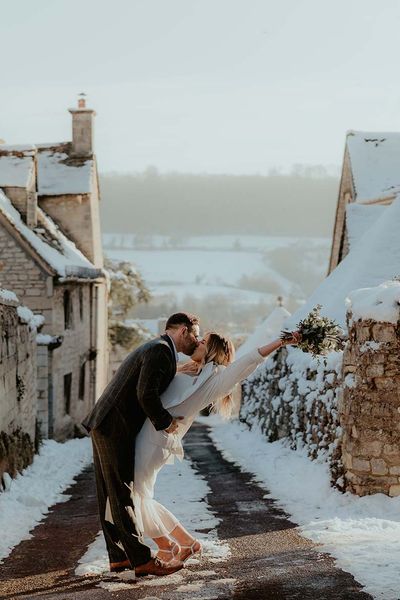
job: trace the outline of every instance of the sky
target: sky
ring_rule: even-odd
[[[346,130],[400,131],[400,87],[398,75],[400,4],[397,0],[334,0],[127,0],[0,0],[1,72],[0,117],[0,137],[9,144],[71,140],[71,116],[66,109],[76,105],[78,93],[86,92],[88,105],[96,110],[95,147],[101,172],[136,172],[154,164],[160,171],[267,174],[271,169],[291,170],[292,164],[325,165],[333,168],[341,165]]]

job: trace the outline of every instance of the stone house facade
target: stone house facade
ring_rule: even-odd
[[[96,161],[93,151],[93,127],[94,111],[87,108],[81,99],[78,109],[71,109],[73,128],[73,141],[57,144],[19,146],[0,146],[0,287],[11,289],[34,313],[44,315],[45,321],[38,339],[37,359],[38,363],[38,399],[40,406],[40,426],[42,436],[61,440],[74,434],[75,429],[92,406],[106,384],[108,367],[107,318],[107,280],[103,265],[99,212],[99,190]]]

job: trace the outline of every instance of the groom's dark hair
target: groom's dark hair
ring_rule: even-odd
[[[187,313],[180,312],[172,315],[168,318],[165,328],[168,329],[177,327],[183,325],[187,327],[190,332],[194,325],[199,325],[199,319],[197,316]]]

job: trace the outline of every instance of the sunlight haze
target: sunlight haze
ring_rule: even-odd
[[[0,137],[8,143],[42,142],[71,139],[68,106],[75,105],[78,92],[87,92],[89,106],[97,110],[96,147],[101,172],[139,171],[154,164],[160,171],[267,174],[273,167],[287,172],[293,164],[322,164],[334,171],[341,164],[345,133],[349,129],[392,131],[400,128],[400,99],[397,81],[397,44],[400,4],[392,0],[380,3],[370,0],[323,2],[316,0],[251,0],[175,0],[55,2],[51,0],[2,2],[1,31],[2,42],[1,65],[2,80]]]

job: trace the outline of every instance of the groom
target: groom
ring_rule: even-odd
[[[117,572],[134,567],[136,576],[153,575],[164,576],[183,568],[181,563],[171,566],[156,558],[151,557],[150,548],[140,542],[131,517],[134,513],[129,486],[134,480],[135,439],[148,416],[156,429],[172,433],[177,429],[178,423],[162,405],[160,395],[168,386],[176,374],[178,351],[190,356],[198,345],[199,329],[199,320],[196,316],[185,313],[177,313],[168,318],[165,335],[144,344],[128,355],[83,423],[92,438],[95,471],[100,517],[110,562],[110,572]]]

